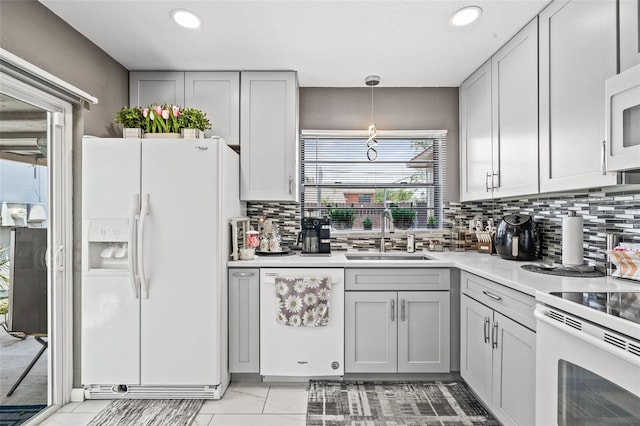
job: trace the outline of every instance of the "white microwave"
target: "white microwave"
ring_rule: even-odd
[[[640,169],[640,65],[636,65],[617,75],[606,80],[605,85],[605,122],[606,138],[604,142],[606,155],[606,171],[619,171]]]

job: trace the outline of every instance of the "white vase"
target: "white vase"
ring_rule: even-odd
[[[123,138],[142,138],[142,129],[140,128],[123,128]]]
[[[172,138],[181,138],[181,134],[179,133],[145,133],[143,138],[155,138],[159,139]]]
[[[199,139],[204,138],[204,132],[199,129],[183,128],[182,127],[181,132],[182,138],[187,139]]]

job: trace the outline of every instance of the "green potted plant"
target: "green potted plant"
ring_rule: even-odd
[[[429,216],[427,222],[427,228],[435,228],[436,226],[436,220],[434,216]]]
[[[184,138],[204,138],[204,131],[211,129],[211,123],[204,112],[195,108],[186,108],[182,110],[178,119],[182,134]]]
[[[337,230],[352,229],[353,223],[355,216],[355,212],[352,204],[351,207],[333,207],[328,206],[328,211],[327,213],[332,222],[332,226]]]
[[[365,230],[371,230],[372,228],[373,222],[370,217],[367,216],[362,222],[363,228]]]
[[[141,138],[142,136],[143,112],[141,107],[127,107],[125,106],[115,114],[115,122],[122,125],[123,129],[123,138]]]
[[[398,229],[410,229],[413,225],[416,214],[416,209],[412,207],[399,207],[393,204],[390,209],[391,213],[393,219],[394,227]]]

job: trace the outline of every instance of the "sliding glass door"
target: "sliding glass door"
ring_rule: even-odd
[[[0,73],[0,220],[0,312],[7,311],[0,315],[4,330],[0,330],[0,368],[3,372],[0,400],[1,406],[31,406],[32,411],[52,405],[62,405],[69,401],[72,381],[72,255],[71,104],[11,76]]]

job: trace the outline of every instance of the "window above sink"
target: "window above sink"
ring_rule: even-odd
[[[381,213],[390,207],[396,229],[419,230],[442,227],[442,210],[445,191],[446,131],[378,131],[377,136],[377,161],[369,161],[367,157],[367,131],[326,131],[304,130],[301,136],[301,171],[303,214],[315,217],[330,216],[334,230],[380,230]]]

